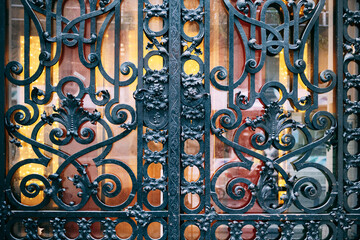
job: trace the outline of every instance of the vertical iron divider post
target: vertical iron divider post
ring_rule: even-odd
[[[137,202],[141,207],[143,206],[142,201],[143,196],[142,195],[142,191],[143,167],[143,120],[144,116],[143,107],[143,102],[136,101],[136,109],[138,122],[137,125]],[[138,0],[138,84],[137,89],[143,89],[143,57],[144,59],[143,52],[143,8],[144,4],[143,0]],[[141,239],[143,238],[143,233],[142,228],[139,228],[139,232],[137,234],[138,238]]]
[[[205,134],[204,147],[205,157],[204,155],[205,160],[204,164],[205,178],[205,208],[211,207],[211,191],[210,193],[211,185],[211,175],[210,140],[210,125],[211,107],[210,84],[210,26],[211,28],[210,21],[210,0],[204,0],[205,23],[204,24],[205,29],[204,38],[204,80],[205,92],[209,94],[209,96],[206,100],[205,105]],[[210,235],[210,231],[207,231],[205,235],[205,239],[209,239]]]
[[[180,109],[181,105],[180,92],[181,68],[182,70],[181,61],[181,0],[170,0],[169,3],[169,121],[168,125],[169,133],[169,141],[168,166],[169,170],[168,191],[169,196],[168,209],[168,221],[169,225],[168,240],[176,240],[180,239]]]
[[[344,158],[344,149],[343,132],[344,124],[343,126],[344,117],[343,110],[344,112],[343,72],[343,0],[337,0],[336,5],[336,50],[337,56],[336,60],[337,84],[337,90],[336,94],[337,104],[338,133],[337,154],[337,158],[336,167],[337,171],[338,191],[338,207],[343,207],[343,200],[344,202],[343,193],[344,184],[343,186]],[[338,231],[338,239],[344,239],[344,231]]]

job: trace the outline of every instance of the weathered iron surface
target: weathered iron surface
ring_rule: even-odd
[[[132,230],[131,239],[151,239],[146,229],[153,221],[162,224],[162,239],[185,239],[185,229],[192,224],[200,230],[200,239],[216,239],[216,231],[225,226],[231,239],[241,239],[253,228],[256,232],[253,239],[291,239],[300,231],[303,239],[321,239],[321,226],[326,225],[328,229],[328,239],[349,239],[348,229],[359,222],[359,208],[348,205],[348,197],[359,192],[359,181],[347,178],[350,167],[359,168],[358,154],[350,154],[346,146],[352,140],[359,141],[358,128],[348,124],[346,120],[352,114],[359,115],[359,102],[347,98],[347,90],[359,87],[359,75],[353,75],[347,70],[350,62],[359,63],[359,39],[350,37],[346,28],[359,25],[359,10],[350,10],[346,1],[337,0],[337,71],[316,72],[319,56],[314,51],[312,64],[304,61],[304,48],[310,37],[316,48],[319,41],[319,17],[326,1],[260,0],[222,0],[228,14],[229,63],[227,68],[220,66],[210,69],[210,0],[200,0],[197,9],[187,9],[183,0],[165,0],[159,5],[147,0],[138,0],[138,64],[128,62],[120,63],[120,46],[121,0],[89,0],[90,10],[86,10],[84,2],[79,0],[81,15],[71,21],[62,16],[63,0],[21,0],[24,7],[24,65],[14,61],[7,62],[0,78],[24,89],[24,103],[10,107],[3,116],[11,144],[21,148],[23,143],[30,144],[36,157],[19,161],[3,176],[0,220],[2,237],[16,240],[12,230],[15,223],[22,223],[27,239],[40,239],[38,229],[44,222],[52,227],[53,239],[68,239],[65,224],[71,221],[79,227],[78,239],[91,239],[91,224],[100,223],[104,239],[119,239],[115,228],[119,223],[127,222]],[[76,159],[93,151],[102,152],[93,159],[95,166],[116,165],[124,169],[131,180],[131,190],[127,199],[117,205],[107,205],[103,198],[113,198],[121,194],[121,181],[115,174],[105,173],[91,180],[84,165]],[[85,86],[76,76],[66,76],[57,83],[52,83],[49,73],[61,57],[62,49],[67,47],[78,47],[79,62],[91,71],[89,86]],[[29,198],[34,198],[43,193],[43,200],[37,205],[26,205],[14,196],[11,180],[18,169],[29,164],[38,164],[48,167],[51,160],[43,151],[51,153],[63,160],[53,175],[29,174],[20,181],[18,192]],[[292,76],[292,89],[279,82],[266,82],[259,91],[255,90],[255,75],[263,70],[266,56],[277,56],[283,51],[286,67]],[[231,208],[222,201],[215,188],[221,174],[229,170],[241,168],[250,171],[253,162],[247,156],[260,160],[262,167],[256,182],[239,174],[230,179],[223,189],[232,201],[244,201],[245,194],[250,199],[239,208]],[[137,173],[122,161],[106,158],[115,143],[125,138],[133,131],[137,131]],[[210,139],[211,135],[233,149],[239,160],[222,165],[211,176],[210,167]],[[106,72],[101,59],[102,41],[105,31],[113,18],[114,25],[114,76]],[[336,169],[329,169],[324,165],[308,161],[315,148],[326,144],[337,147]],[[63,170],[71,164],[79,172],[73,176],[65,176],[79,189],[80,203],[66,202],[62,199],[65,190],[62,186]],[[30,22],[34,25],[40,41],[41,51],[37,69],[31,76],[29,71],[30,37]],[[238,79],[234,78],[234,35],[237,31],[244,48],[245,67]],[[315,168],[327,180],[325,193],[315,176],[292,177],[280,163],[291,161],[294,172]],[[337,93],[337,116],[325,111],[318,111],[318,97],[332,91]],[[229,99],[227,107],[212,114],[210,87],[226,93]],[[120,102],[120,88],[129,87],[137,78],[138,84],[134,97],[137,103],[135,108]],[[282,20],[278,26],[267,24],[265,17],[270,7],[282,13]],[[256,101],[261,101],[264,114],[255,118],[243,118],[244,111],[252,109]],[[83,150],[71,155],[51,146],[68,146],[72,140],[83,146]],[[289,112],[284,111],[283,106],[287,100],[295,110],[305,112],[303,121],[294,120]],[[52,95],[57,95],[62,104],[49,112],[39,112],[39,106],[50,104]],[[201,174],[197,181],[187,181],[183,175],[188,166],[197,168]],[[93,105],[105,108],[104,115],[97,110],[89,111],[85,109],[81,100],[87,94]],[[98,89],[95,79],[95,69],[115,90]],[[185,205],[186,194],[198,194],[200,203],[194,210]],[[184,30],[186,22],[197,22],[200,30],[196,36],[188,36]],[[83,124],[100,126],[107,138],[92,145],[97,133]],[[153,207],[147,195],[156,189],[162,192],[161,204]],[[148,168],[153,163],[162,165],[162,177],[156,178],[149,177]],[[184,152],[187,139],[199,142],[199,152],[192,154]],[[254,132],[250,139],[251,149],[241,145],[241,135],[246,128]],[[259,153],[270,147],[285,153],[274,160]],[[74,82],[80,90],[76,96],[62,91],[67,82]],[[44,127],[52,128],[47,133],[52,145],[35,140]],[[199,72],[192,74],[187,73],[183,66],[190,60],[199,64]],[[148,22],[154,17],[162,19],[163,27],[158,32],[151,29]],[[149,59],[154,56],[160,56],[163,61],[162,69],[151,69]],[[265,94],[268,88],[282,92],[279,101],[270,101]],[[45,72],[45,90],[30,86]],[[98,206],[99,211],[85,211],[81,210],[90,199]],[[297,139],[292,131],[301,132],[306,142],[299,147],[295,147]],[[248,80],[249,93],[236,92],[236,88]],[[311,93],[304,98],[299,97],[299,82]],[[24,126],[33,126],[30,137],[23,135],[19,129]],[[162,149],[158,151],[149,148],[148,142],[161,143]],[[43,210],[49,202],[53,202],[58,210]],[[310,80],[304,72],[311,66],[314,71]],[[90,24],[90,38],[84,35],[86,24]],[[0,31],[4,37],[6,21],[2,21]],[[323,133],[319,139],[312,136],[314,130]],[[84,45],[90,46],[91,52],[85,57]],[[287,213],[293,205],[298,209],[299,213]],[[37,14],[43,15],[46,23],[42,26]],[[260,212],[249,213],[256,203]],[[234,137],[228,138],[225,131],[234,131]],[[317,204],[305,204],[303,199],[309,199]],[[1,49],[1,63],[5,58],[5,51]],[[123,130],[114,135],[114,126]],[[279,175],[286,183],[279,186]],[[245,34],[244,25],[248,26],[250,34]],[[280,196],[281,201],[273,201],[273,196]],[[120,81],[120,75],[127,76],[127,80]],[[100,26],[96,20],[105,17]],[[148,40],[147,46],[143,46],[145,36]],[[0,150],[6,152],[5,143]],[[6,166],[5,157],[1,163]],[[149,50],[144,56],[144,49]]]

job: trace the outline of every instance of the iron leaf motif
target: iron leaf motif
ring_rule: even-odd
[[[186,118],[187,119],[203,119],[205,117],[205,113],[204,106],[201,104],[195,107],[189,107],[185,105],[182,106],[182,113],[181,111],[182,116]]]
[[[182,13],[182,19],[184,22],[191,21],[189,22],[196,21],[202,21],[204,13],[202,9],[202,8],[191,9],[183,8]]]
[[[82,219],[77,220],[77,224],[79,228],[79,234],[78,238],[81,239],[92,239],[91,234],[91,230],[92,220],[88,220],[84,218],[80,218]]]
[[[146,15],[145,17],[148,18],[155,17],[153,16],[158,17],[167,18],[168,14],[168,4],[169,3],[165,2],[162,4],[156,4],[154,5],[149,3],[145,3],[145,9],[143,10]]]
[[[251,139],[256,147],[258,145],[254,142],[264,143],[266,142],[273,145],[275,148],[283,150],[284,148],[289,149],[293,148],[294,142],[294,138],[290,135],[284,135],[282,138],[283,146],[280,142],[279,136],[281,132],[285,129],[292,129],[303,128],[305,125],[300,125],[295,121],[290,118],[291,114],[289,113],[285,114],[277,102],[272,102],[267,108],[266,106],[264,115],[253,120],[246,118],[245,123],[248,126],[253,130],[257,128],[261,127],[265,129],[269,129],[265,136],[259,135],[253,135],[256,136]]]
[[[205,188],[204,181],[200,180],[199,180],[195,182],[183,182],[181,188],[181,194],[184,195],[189,194],[187,193],[199,194],[199,195],[203,194]]]
[[[347,215],[345,211],[342,207],[335,207],[330,213],[331,216],[333,217],[334,221],[341,229],[346,230],[350,229],[352,224],[354,224],[354,221],[353,221],[347,217]]]
[[[197,166],[202,166],[203,162],[204,164],[204,159],[201,153],[199,153],[195,155],[183,154],[181,156],[181,160],[183,168],[186,168],[188,166],[192,166],[190,167]]]
[[[240,240],[244,239],[242,237],[243,232],[242,229],[244,227],[244,223],[243,222],[233,221],[229,223],[230,231],[230,240]]]
[[[143,139],[147,142],[153,141],[157,143],[159,142],[161,143],[165,143],[167,139],[167,131],[150,130],[148,129],[147,128],[146,132],[143,137],[145,138]]]
[[[306,223],[305,224],[307,230],[306,233],[306,240],[320,240],[320,223],[317,221],[315,221],[311,220],[310,222]]]
[[[7,219],[12,215],[11,206],[5,201],[3,201],[0,206],[0,226],[5,226]]]
[[[260,221],[256,223],[255,228],[257,231],[256,230],[256,235],[255,240],[261,240],[266,239],[265,237],[268,233],[268,229],[270,225],[268,222],[266,222]]]
[[[281,231],[281,235],[280,240],[285,240],[292,239],[292,237],[294,234],[294,230],[295,224],[293,222],[289,221],[286,221],[280,224]]]
[[[23,222],[25,229],[26,235],[25,239],[28,240],[33,240],[38,239],[38,221],[31,218],[26,218],[28,219],[24,219]]]
[[[136,221],[137,221],[139,226],[144,227],[151,221],[151,215],[145,211],[140,207],[141,206],[137,204],[131,207],[128,207],[126,213],[128,217],[134,217]]]
[[[114,239],[118,239],[116,232],[116,222],[110,219],[111,218],[107,218],[101,221],[104,227],[104,238],[102,239],[109,240]]]
[[[67,239],[66,235],[65,234],[66,230],[65,229],[66,219],[55,218],[51,220],[50,221],[50,222],[53,228],[53,233],[54,239],[59,239],[64,240],[62,239]]]
[[[52,107],[55,113],[48,115],[44,112],[41,116],[41,120],[45,123],[51,125],[56,121],[66,128],[66,135],[61,128],[57,128],[53,129],[50,133],[50,140],[55,144],[60,145],[64,145],[68,143],[73,138],[78,142],[82,144],[88,144],[94,140],[95,134],[91,128],[81,126],[86,122],[93,124],[100,120],[101,116],[99,112],[95,109],[93,113],[90,113],[81,107],[80,99],[75,98],[72,94],[68,94],[66,99],[62,103],[60,108]],[[62,136],[66,139],[61,140]]]
[[[157,190],[157,189],[163,192],[166,190],[167,184],[167,178],[164,176],[160,177],[162,178],[156,179],[148,177],[145,177],[143,181],[143,190],[146,192]]]
[[[144,152],[144,157],[143,157],[147,164],[148,163],[153,163],[158,164],[156,163],[165,164],[166,162],[166,158],[167,152],[165,151],[151,151],[147,149],[145,149]]]
[[[205,212],[202,216],[198,221],[198,225],[200,230],[206,232],[210,228],[211,224],[215,219],[218,214],[217,215],[215,208],[213,207],[209,207],[209,206],[205,208]]]

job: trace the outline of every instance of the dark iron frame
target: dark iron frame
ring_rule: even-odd
[[[105,218],[114,217],[126,219],[130,217],[135,218],[139,226],[134,228],[134,236],[148,238],[145,225],[149,224],[149,218],[166,224],[164,238],[173,239],[183,238],[184,229],[192,223],[200,228],[202,239],[214,239],[216,228],[222,224],[228,225],[231,230],[233,239],[239,239],[239,233],[244,225],[249,224],[257,228],[259,240],[263,236],[261,230],[267,224],[278,224],[282,229],[281,236],[290,240],[295,223],[303,224],[311,233],[312,227],[324,223],[330,227],[334,239],[347,239],[347,230],[355,223],[360,223],[360,210],[350,208],[346,203],[349,194],[360,189],[358,182],[352,182],[345,177],[350,166],[359,166],[356,155],[349,154],[346,149],[349,140],[359,140],[355,130],[350,129],[345,122],[350,113],[359,113],[356,107],[358,103],[347,100],[347,90],[351,87],[359,88],[358,77],[347,73],[348,61],[360,61],[359,44],[358,40],[353,40],[346,34],[348,25],[359,24],[359,11],[351,12],[343,0],[336,0],[336,80],[337,86],[336,90],[337,98],[345,101],[337,101],[337,128],[331,129],[337,132],[337,180],[332,193],[336,195],[330,209],[323,212],[311,211],[299,214],[284,214],[280,211],[268,209],[269,213],[249,214],[236,212],[218,215],[211,206],[211,199],[215,194],[210,174],[206,169],[210,169],[210,131],[222,138],[222,131],[216,121],[216,116],[227,113],[229,118],[221,118],[222,127],[230,129],[235,126],[236,119],[226,110],[212,117],[209,94],[211,81],[214,85],[216,76],[220,79],[225,77],[227,71],[219,67],[214,71],[209,68],[210,52],[210,0],[200,0],[200,8],[193,12],[186,10],[182,0],[164,0],[165,5],[159,9],[146,0],[139,0],[139,12],[163,18],[164,23],[168,25],[168,30],[155,33],[156,37],[163,37],[166,41],[159,43],[150,29],[146,29],[147,16],[140,14],[138,20],[139,56],[137,69],[146,69],[147,73],[143,76],[142,71],[137,71],[133,64],[118,65],[117,74],[129,75],[129,69],[137,73],[138,79],[145,79],[153,74],[163,74],[167,80],[160,82],[164,93],[157,94],[155,88],[160,81],[139,81],[137,90],[134,95],[137,100],[136,109],[138,115],[129,123],[123,126],[126,132],[138,126],[138,147],[146,152],[146,141],[161,141],[167,149],[168,182],[148,180],[156,185],[155,189],[168,189],[168,198],[164,206],[152,209],[148,212],[143,210],[142,204],[146,201],[146,190],[142,189],[152,184],[144,184],[145,171],[139,170],[136,186],[138,201],[136,206],[130,207],[125,211],[104,209],[108,211],[77,211],[64,208],[68,211],[16,210],[8,205],[5,195],[5,181],[0,181],[1,199],[0,237],[5,238],[4,233],[9,231],[5,223],[17,218],[24,219],[30,228],[36,226],[31,218],[43,218],[54,221],[54,234],[63,237],[61,218],[73,219],[90,217],[109,225],[105,236],[110,238],[114,230],[114,221],[106,222]],[[148,54],[163,55],[166,71],[162,73],[149,73],[143,54],[143,31],[156,49]],[[6,55],[7,44],[6,35],[7,17],[5,1],[1,1],[0,6],[0,58],[0,66],[5,66],[7,62]],[[166,123],[151,122],[152,111],[147,109],[146,100],[152,98],[167,102],[160,112],[164,114]],[[204,169],[200,187],[194,187],[183,178],[183,169],[193,165]],[[188,139],[195,139],[201,142],[200,163],[194,163],[197,157],[185,155],[183,142]],[[195,210],[188,209],[184,206],[182,197],[189,192],[199,192],[203,203]],[[187,37],[182,30],[186,21],[196,21],[204,30],[197,39]],[[204,66],[203,72],[196,76],[187,76],[181,66],[189,59],[195,60]],[[2,86],[0,90],[0,109],[6,109],[6,86],[5,75],[7,70],[2,67],[0,74]],[[6,150],[7,135],[4,131],[0,139],[0,147],[2,166],[6,166]],[[106,118],[111,122],[118,125],[126,123],[111,113],[109,106]],[[199,59],[193,51],[204,41],[204,60]],[[85,113],[82,118],[91,121],[101,121],[96,114]],[[90,227],[79,219],[78,224],[82,224],[80,235],[85,237]],[[245,107],[252,99],[239,95],[239,106]],[[204,115],[198,117],[185,113],[184,106],[193,111],[197,110]],[[269,111],[276,122],[279,118],[277,105]],[[138,150],[138,166],[143,166],[143,152]],[[247,68],[250,73],[257,65],[249,59]],[[238,2],[238,9],[244,11],[247,7],[244,0]],[[0,169],[0,179],[6,179],[6,167]],[[261,122],[249,121],[247,126],[258,127]],[[7,128],[11,136],[15,131],[8,122]],[[47,115],[44,121],[53,121],[54,115]],[[182,41],[188,42],[188,50],[181,47]],[[101,0],[102,8],[106,8],[109,1]],[[143,132],[143,126],[152,126],[149,132]],[[97,61],[95,55],[93,59],[89,58],[89,65]],[[5,129],[5,122],[0,120],[0,129]],[[0,118],[5,119],[5,112],[0,110]],[[327,72],[325,78],[335,77],[331,73]],[[119,21],[120,16],[115,13],[115,20]],[[47,62],[48,58],[44,52],[43,60]],[[191,93],[191,85],[198,90]],[[29,231],[27,236],[32,237],[34,232]],[[119,34],[119,24],[114,30]],[[346,56],[342,50],[345,42]],[[33,5],[37,2],[41,3],[46,1],[32,1]],[[166,136],[159,140],[164,131]],[[188,83],[192,81],[198,82],[192,85]],[[72,97],[64,96],[64,101]],[[235,8],[228,11],[234,14]],[[230,31],[230,40],[234,33]],[[237,115],[236,106],[232,106]],[[270,110],[271,103],[266,104]],[[120,6],[115,6],[118,12]],[[302,68],[300,61],[298,69]],[[184,159],[191,159],[187,163]],[[13,142],[17,143],[15,137]]]

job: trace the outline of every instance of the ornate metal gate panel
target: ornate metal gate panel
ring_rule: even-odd
[[[357,96],[359,72],[359,9],[356,1],[328,0],[236,0],[161,0],[10,0],[1,4],[1,59],[2,99],[1,126],[8,131],[1,137],[0,148],[3,158],[1,175],[1,239],[359,239],[359,216],[358,105]]]

